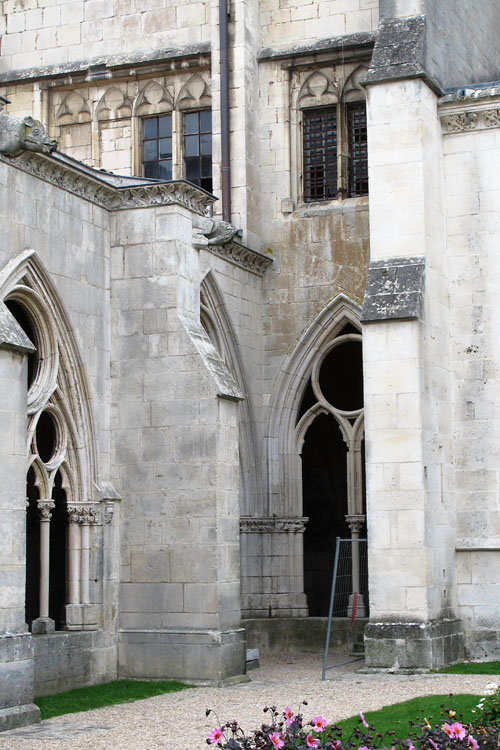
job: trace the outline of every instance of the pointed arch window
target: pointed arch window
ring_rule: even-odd
[[[92,540],[91,527],[97,520],[97,506],[89,500],[95,477],[91,418],[88,411],[82,383],[75,374],[80,370],[78,355],[67,333],[70,328],[64,312],[32,251],[25,251],[19,261],[19,271],[0,279],[0,292],[8,309],[35,346],[35,351],[28,361],[27,393],[26,574],[25,615],[29,628],[35,633],[47,633],[57,629],[91,629],[96,626],[89,609],[82,605],[91,605],[92,597],[90,589]]]

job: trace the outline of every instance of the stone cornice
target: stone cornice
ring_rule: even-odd
[[[306,524],[309,519],[304,517],[300,518],[295,517],[291,518],[267,517],[256,518],[250,517],[242,517],[240,520],[240,531],[243,533],[304,533]]]
[[[88,80],[95,80],[113,77],[127,69],[141,67],[141,73],[144,66],[155,64],[168,64],[170,70],[177,62],[184,67],[189,66],[190,59],[197,67],[209,64],[211,46],[209,42],[179,48],[166,48],[127,55],[114,55],[102,56],[86,60],[43,67],[38,67],[22,70],[13,70],[0,74],[0,84],[21,81],[65,77],[65,83],[70,82],[74,75],[83,76]]]
[[[360,32],[331,38],[321,39],[311,44],[297,44],[291,47],[282,49],[264,48],[258,53],[257,58],[258,62],[273,60],[282,60],[293,58],[329,53],[341,52],[343,54],[348,51],[360,49],[371,50],[374,44],[375,38],[375,32]]]
[[[185,206],[197,214],[204,215],[208,212],[209,207],[215,200],[213,196],[183,180],[178,180],[167,182],[142,183],[125,187],[115,187],[110,184],[96,172],[89,173],[89,168],[83,169],[59,161],[55,158],[25,151],[14,159],[0,155],[1,161],[104,208],[110,211],[174,204]]]
[[[474,130],[483,130],[496,128],[500,127],[500,103],[494,107],[484,108],[484,102],[482,102],[483,107],[468,107],[465,112],[462,106],[461,111],[453,110],[445,110],[441,111],[440,116],[442,128],[444,134],[452,134],[468,132]]]
[[[273,261],[270,257],[248,248],[233,241],[222,245],[208,245],[205,249],[215,255],[224,259],[231,263],[255,274],[262,276]]]

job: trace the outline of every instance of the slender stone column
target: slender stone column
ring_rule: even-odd
[[[55,505],[54,501],[47,499],[42,499],[37,501],[37,505],[40,515],[40,576],[39,599],[39,617],[32,624],[32,632],[38,634],[52,632],[55,630],[55,623],[49,616],[49,584],[50,562],[50,526],[51,512]]]
[[[81,533],[81,604],[90,604],[89,584],[90,566],[90,537],[88,516],[84,516],[82,520]]]
[[[78,507],[70,506],[68,508],[69,521],[68,532],[68,604],[80,604],[80,565],[81,543],[81,538],[79,522]]]
[[[365,519],[365,515],[354,515],[350,516],[346,516],[347,523],[351,531],[352,545],[352,586],[353,594],[350,596],[348,610],[351,615],[354,601],[354,595],[357,591],[357,616],[362,617],[366,616],[366,609],[363,596],[360,592],[360,572],[359,535]]]

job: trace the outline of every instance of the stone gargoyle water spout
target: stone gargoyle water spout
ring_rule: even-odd
[[[22,119],[2,113],[0,116],[0,153],[10,157],[14,157],[19,156],[24,150],[46,154],[50,154],[57,149],[57,142],[54,138],[49,137],[40,121],[36,120],[32,116],[27,116]]]

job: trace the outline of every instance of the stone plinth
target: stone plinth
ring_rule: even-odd
[[[461,621],[457,620],[439,620],[424,622],[370,622],[365,629],[365,658],[367,668],[385,668],[393,670],[404,669],[438,669],[446,665],[460,660],[463,656],[463,631]]]

